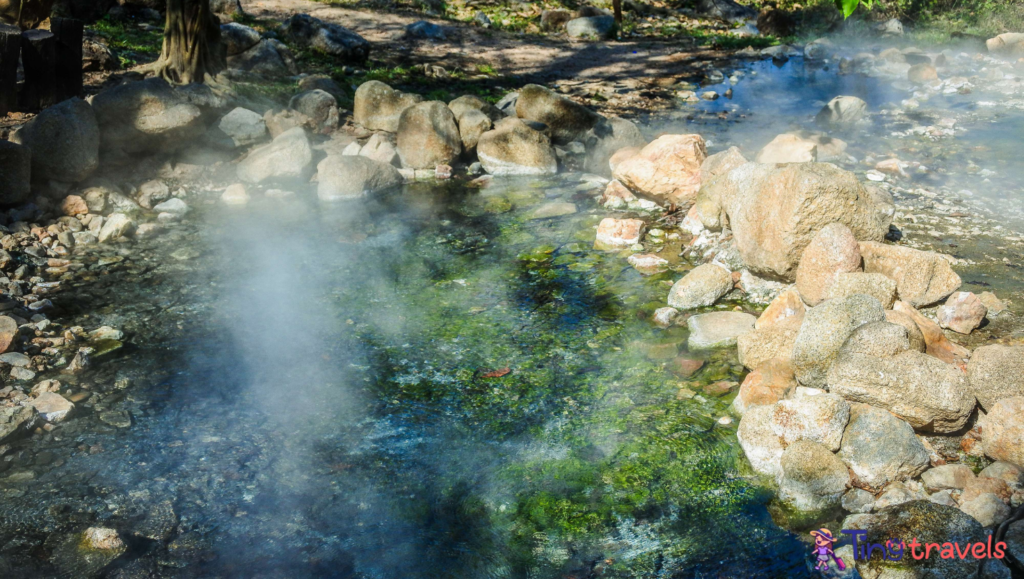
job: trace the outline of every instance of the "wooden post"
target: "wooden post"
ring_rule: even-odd
[[[69,98],[82,96],[83,78],[83,37],[84,25],[82,21],[75,19],[52,17],[50,31],[54,34],[56,41],[56,99],[58,103]]]
[[[0,117],[6,116],[10,112],[15,110],[17,106],[17,77],[21,48],[21,29],[15,26],[0,23]]]
[[[25,81],[22,97],[23,110],[34,111],[56,104],[56,44],[55,37],[49,30],[27,30],[22,33],[22,61],[24,69]]]

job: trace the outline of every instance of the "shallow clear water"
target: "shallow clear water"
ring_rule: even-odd
[[[593,251],[594,226],[607,214],[572,174],[557,179],[500,181],[485,189],[417,184],[372,200],[325,207],[301,199],[257,201],[245,209],[206,208],[188,224],[112,266],[95,266],[97,279],[66,306],[83,326],[113,325],[127,331],[130,348],[97,361],[95,374],[59,379],[97,392],[58,430],[17,443],[0,477],[31,471],[32,477],[0,480],[0,572],[16,577],[82,576],[95,570],[79,559],[59,557],[58,540],[93,525],[115,527],[129,544],[128,552],[104,571],[110,577],[679,577],[811,577],[803,533],[781,529],[769,515],[770,492],[746,468],[732,427],[718,424],[731,400],[703,392],[706,385],[743,378],[733,352],[694,355],[707,360],[699,374],[685,378],[673,372],[675,357],[685,356],[685,329],[657,330],[647,319],[688,264],[679,262],[680,239],[647,245],[674,263],[672,271],[644,278],[625,262],[625,253]],[[818,106],[807,103],[842,93],[859,94],[876,107],[894,98],[894,89],[866,77],[839,76],[792,61],[781,68],[756,62],[757,81],[741,82],[733,100],[701,104],[690,117],[665,122],[668,129],[707,134],[716,150],[735,143],[751,153],[784,129],[807,126]],[[1016,118],[985,132],[994,166],[1017,166],[1004,133]],[[907,145],[878,127],[851,137],[851,151]],[[579,212],[554,219],[530,219],[531,210],[549,202],[574,202]],[[1024,283],[983,263],[962,268],[971,275],[993,275],[1018,293]],[[128,410],[131,428],[110,427],[97,419],[108,410]],[[979,261],[998,242],[990,240],[954,248]],[[734,122],[716,115],[734,106],[749,117]],[[196,249],[187,260],[168,257],[180,248]],[[910,239],[929,238],[908,228]]]

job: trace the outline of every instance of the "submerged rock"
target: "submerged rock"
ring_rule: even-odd
[[[729,311],[713,312],[691,316],[686,322],[690,331],[687,344],[690,351],[699,350],[725,348],[735,346],[739,336],[753,329],[756,318],[748,313]]]
[[[858,97],[850,96],[837,96],[830,101],[817,115],[815,119],[816,124],[826,129],[839,129],[849,127],[863,118],[867,109],[867,103]]]

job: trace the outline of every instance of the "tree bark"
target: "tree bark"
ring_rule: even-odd
[[[21,38],[22,32],[19,27],[0,23],[0,117],[4,117],[10,112],[17,109],[17,73],[21,51]]]
[[[213,77],[226,67],[226,50],[220,39],[220,24],[218,18],[210,11],[209,0],[167,0],[166,21],[161,57],[151,68],[167,81],[174,84],[203,83],[208,75]]]
[[[615,21],[617,25],[621,26],[622,22],[621,0],[613,0],[613,8]]]
[[[50,29],[56,40],[56,90],[58,102],[74,97],[81,97],[83,90],[83,32],[84,26],[82,21],[74,19],[51,17]]]

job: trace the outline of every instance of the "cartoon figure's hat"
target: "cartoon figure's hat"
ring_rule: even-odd
[[[815,537],[822,537],[826,539],[831,542],[835,541],[831,532],[828,529],[822,528],[815,531],[811,531],[810,534]]]

